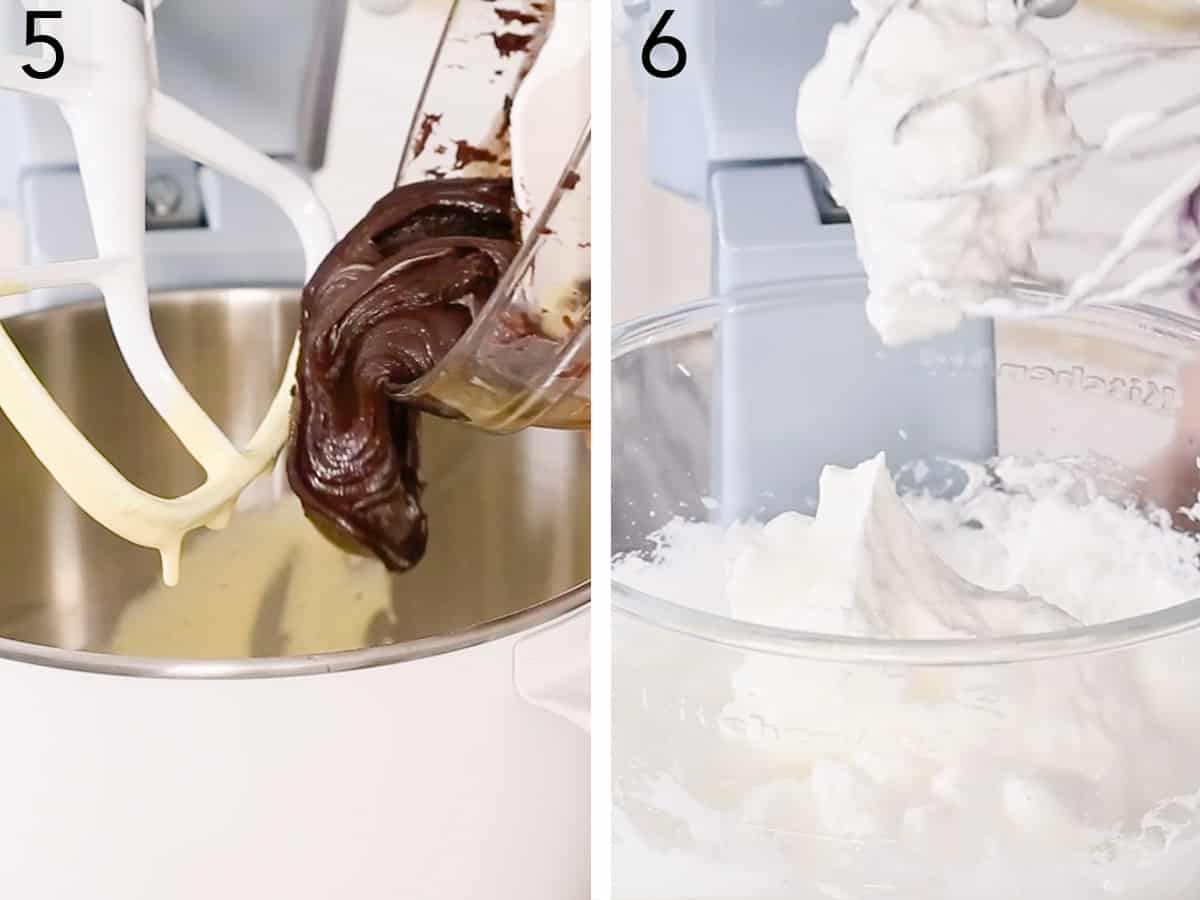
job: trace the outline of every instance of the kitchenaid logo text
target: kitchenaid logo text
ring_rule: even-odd
[[[1089,372],[1082,366],[1062,369],[1041,365],[1027,365],[1005,362],[998,367],[999,378],[1029,384],[1048,383],[1060,388],[1105,396],[1116,401],[1163,412],[1173,412],[1178,409],[1178,393],[1174,387],[1160,384],[1152,380],[1136,377],[1101,375]]]

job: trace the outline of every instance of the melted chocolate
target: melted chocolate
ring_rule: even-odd
[[[502,57],[508,57],[515,53],[526,51],[534,39],[535,34],[506,33],[496,33],[492,35],[496,49]]]
[[[436,114],[428,113],[423,116],[413,148],[413,156],[420,156],[424,151],[435,127],[440,122],[443,117],[441,114]]]
[[[456,158],[453,166],[453,170],[463,170],[466,166],[476,163],[493,163],[497,161],[497,155],[485,148],[477,147],[464,140],[456,140]]]
[[[333,539],[367,548],[394,571],[406,570],[421,560],[427,541],[427,521],[420,502],[419,410],[396,399],[399,389],[432,369],[463,334],[516,254],[518,234],[510,179],[451,179],[401,186],[382,198],[327,257],[303,291],[297,385],[288,453],[288,478],[311,520]]]

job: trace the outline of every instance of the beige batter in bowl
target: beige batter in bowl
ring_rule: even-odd
[[[1185,31],[1200,27],[1200,7],[1188,0],[1083,0],[1085,5],[1094,9],[1113,14],[1140,24],[1175,30]]]
[[[185,545],[181,584],[164,589],[155,552],[126,543],[83,514],[50,478],[6,421],[0,420],[0,489],[12,517],[0,548],[0,636],[65,649],[116,650],[126,655],[219,658],[278,656],[360,648],[455,633],[542,602],[587,581],[589,550],[588,456],[582,435],[535,430],[511,437],[491,437],[467,426],[425,417],[423,456],[431,537],[426,561],[405,576],[391,577],[377,561],[346,555],[321,539],[304,518],[282,474],[260,480],[243,497],[242,510],[224,532],[198,532]],[[200,483],[201,472],[139,394],[118,355],[101,306],[82,304],[21,317],[6,323],[18,345],[55,398],[101,451],[143,489],[174,496]],[[167,294],[154,299],[154,319],[166,353],[188,388],[235,442],[247,439],[273,395],[299,316],[295,291],[243,290]]]

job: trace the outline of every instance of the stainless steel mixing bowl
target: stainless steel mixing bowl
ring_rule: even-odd
[[[393,579],[393,605],[402,628],[385,639],[401,645],[345,657],[340,667],[385,663],[405,654],[435,652],[527,627],[586,602],[589,559],[589,459],[581,435],[536,430],[504,438],[426,417],[424,451],[431,536],[429,555],[416,571]],[[6,420],[0,420],[0,492],[8,512],[0,554],[0,638],[65,650],[103,650],[127,602],[161,578],[157,553],[122,541],[82,513],[48,475]],[[166,496],[180,495],[201,482],[201,471],[151,409],[126,372],[100,303],[83,303],[17,317],[5,323],[28,361],[66,412],[105,455],[143,489]],[[243,289],[154,296],[152,316],[166,355],[189,390],[236,443],[250,438],[275,389],[299,320],[296,291]],[[113,660],[64,656],[12,644],[0,647],[0,654],[76,666],[127,669]],[[269,503],[285,493],[284,478],[262,478],[246,495],[251,503]],[[233,675],[301,671],[307,663],[264,660]]]

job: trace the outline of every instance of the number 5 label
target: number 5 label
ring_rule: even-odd
[[[64,49],[59,40],[52,36],[37,33],[37,22],[44,19],[49,20],[61,19],[63,15],[61,11],[27,11],[26,16],[26,45],[32,47],[40,44],[50,47],[53,57],[50,67],[40,71],[31,64],[24,64],[21,68],[30,77],[39,80],[51,79],[62,70],[64,63]]]

